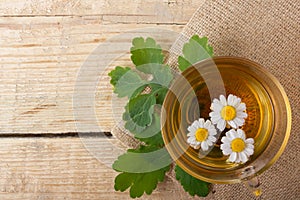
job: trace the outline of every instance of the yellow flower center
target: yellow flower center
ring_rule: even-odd
[[[228,121],[233,120],[236,116],[236,109],[234,107],[230,106],[225,106],[221,111],[221,116],[224,120]]]
[[[245,148],[245,144],[244,140],[240,138],[238,138],[234,139],[231,143],[231,147],[232,151],[237,152],[242,152]]]
[[[195,136],[197,141],[202,142],[206,140],[208,136],[208,130],[204,128],[200,128],[196,130]]]

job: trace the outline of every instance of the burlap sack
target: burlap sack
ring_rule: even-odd
[[[290,100],[293,114],[292,132],[287,146],[285,151],[278,161],[268,170],[260,176],[263,193],[259,199],[300,199],[299,147],[300,111],[300,95],[299,91],[300,81],[300,55],[299,51],[300,31],[300,6],[299,2],[291,0],[286,1],[282,0],[231,1],[216,0],[212,1],[206,1],[196,12],[185,28],[182,34],[183,36],[178,39],[171,49],[171,54],[169,63],[176,68],[177,58],[181,53],[182,47],[188,38],[195,34],[208,36],[211,44],[214,48],[216,55],[227,55],[244,57],[255,61],[266,67],[272,74],[276,76],[284,87],[287,94]],[[255,199],[243,184],[236,184],[232,185],[214,185],[215,192],[203,199]],[[188,194],[184,193],[182,189],[174,179],[174,174],[170,174],[165,184],[160,185],[158,189],[161,193],[169,193],[169,198],[174,196],[178,199],[186,199],[190,198]],[[114,130],[113,133],[118,137],[131,137],[122,130]]]

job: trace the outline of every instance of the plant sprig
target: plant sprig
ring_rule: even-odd
[[[121,156],[114,162],[113,167],[116,171],[121,172],[115,179],[115,191],[124,191],[129,188],[131,198],[141,197],[144,193],[150,195],[157,186],[158,182],[163,182],[166,171],[169,171],[172,160],[167,152],[165,152],[159,156],[152,159],[147,159],[142,156],[146,153],[154,153],[157,151],[163,151],[164,144],[162,139],[160,127],[160,117],[159,113],[155,112],[155,107],[159,107],[162,105],[170,84],[173,78],[170,67],[164,64],[165,57],[160,46],[154,39],[138,37],[133,39],[131,49],[131,58],[132,62],[135,66],[135,68],[117,66],[116,68],[109,73],[114,90],[118,97],[127,97],[128,101],[123,114],[123,119],[125,122],[125,128],[131,132],[136,139],[144,143],[137,149],[131,149]],[[194,35],[183,47],[183,55],[178,58],[179,69],[183,71],[193,64],[209,57],[213,56],[213,48],[209,46],[207,37],[200,38],[198,35]],[[187,173],[178,166],[175,167],[176,177],[184,188],[190,195],[205,196],[209,193],[209,183],[204,182],[193,177]]]

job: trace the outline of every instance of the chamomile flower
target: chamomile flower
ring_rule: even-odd
[[[243,125],[245,121],[245,118],[248,116],[246,112],[245,113],[246,107],[245,103],[242,103],[240,98],[231,94],[230,94],[227,99],[222,95],[220,95],[220,100],[216,99],[214,99],[211,106],[212,112],[209,114],[211,118],[211,120],[213,124],[217,124],[217,128],[221,131],[225,130],[226,124],[226,123],[235,129]]]
[[[189,134],[188,132],[187,137],[188,135],[187,142],[195,149],[199,149],[201,146],[202,151],[206,151],[210,148],[208,147],[211,146],[217,141],[216,136],[217,132],[215,127],[211,122],[210,120],[206,120],[206,121],[202,118],[200,118],[200,119],[193,122],[191,126],[188,127]]]
[[[231,129],[230,131],[226,132],[226,136],[222,137],[221,142],[224,144],[221,144],[220,148],[222,151],[224,155],[230,155],[228,159],[228,161],[238,163],[245,163],[254,152],[254,140],[255,139],[251,138],[246,139],[246,137],[244,131],[240,129],[235,130]]]

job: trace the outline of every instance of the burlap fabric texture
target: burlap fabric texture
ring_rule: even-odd
[[[208,36],[211,44],[214,47],[215,55],[221,55],[245,57],[261,64],[274,75],[275,75],[283,86],[289,98],[291,104],[293,121],[291,135],[287,146],[284,153],[274,165],[260,176],[263,193],[258,199],[273,199],[277,200],[290,199],[288,200],[300,199],[300,175],[299,171],[300,165],[299,149],[300,109],[300,50],[299,46],[300,36],[300,2],[291,0],[286,1],[282,0],[231,1],[216,0],[212,1],[206,1],[195,13],[176,42],[171,49],[171,54],[169,62],[175,68],[177,64],[177,58],[181,53],[182,47],[189,37],[195,34]],[[236,184],[232,185],[214,185],[215,192],[203,199],[255,199],[243,184]],[[165,183],[161,184],[158,189],[158,191],[165,194],[161,197],[178,197],[175,199],[190,199],[189,195],[183,191],[174,179],[174,174],[170,174]],[[112,131],[118,138],[122,137],[124,142],[126,137],[134,147],[135,143],[125,130],[116,129]]]

